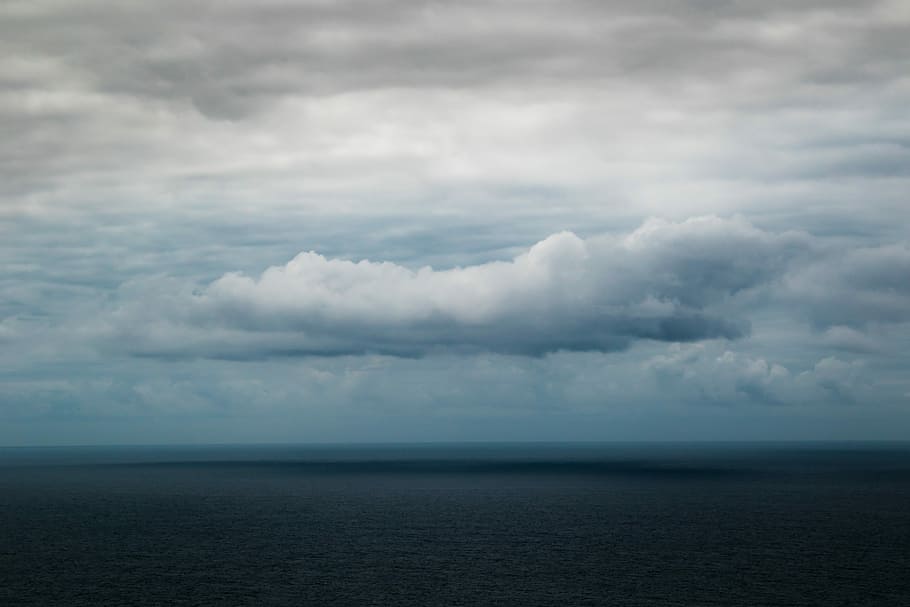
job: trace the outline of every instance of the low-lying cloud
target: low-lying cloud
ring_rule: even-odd
[[[857,401],[859,396],[867,394],[868,382],[863,373],[863,362],[854,360],[849,362],[833,356],[822,358],[807,368],[796,371],[760,356],[753,356],[702,344],[685,345],[675,344],[668,347],[665,353],[652,357],[643,364],[644,370],[652,376],[665,394],[672,394],[674,399],[685,402],[726,406],[746,402],[754,402],[771,405],[799,404],[830,401],[848,403]]]
[[[140,284],[114,314],[113,340],[132,354],[169,357],[259,358],[271,356],[323,356],[372,353],[417,357],[438,352],[489,352],[535,356],[558,351],[618,351],[638,340],[686,342],[717,338],[736,339],[748,334],[751,327],[735,305],[740,295],[777,280],[791,261],[809,250],[807,235],[791,232],[777,234],[760,230],[741,220],[704,217],[676,223],[653,219],[625,236],[582,238],[570,232],[554,233],[511,260],[438,270],[428,266],[412,269],[394,263],[329,259],[315,252],[303,252],[285,265],[268,268],[258,278],[231,272],[192,293],[158,284],[144,292]]]

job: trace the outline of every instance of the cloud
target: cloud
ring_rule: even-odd
[[[882,336],[871,336],[861,331],[846,326],[838,325],[830,327],[824,331],[821,337],[821,343],[826,346],[832,348],[845,351],[874,353],[882,350],[883,341]]]
[[[490,352],[536,356],[555,351],[617,351],[640,339],[684,342],[715,338],[737,339],[750,332],[748,322],[736,316],[729,304],[739,295],[778,278],[790,261],[806,249],[806,236],[796,233],[774,234],[760,230],[741,220],[706,217],[675,223],[653,219],[626,236],[583,239],[570,232],[555,233],[513,259],[439,271],[428,266],[412,269],[394,263],[329,259],[314,252],[302,253],[285,265],[270,267],[257,278],[231,272],[192,293],[179,283],[132,285],[116,313],[111,342],[134,354],[170,357],[193,356],[239,358],[376,353],[418,357],[435,352]]]
[[[115,307],[103,315],[105,348],[143,357],[248,359],[375,354],[414,357],[445,353],[469,354],[482,352],[536,356],[561,351],[622,351],[638,341],[691,342],[720,338],[734,340],[750,334],[753,315],[803,320],[821,333],[816,345],[829,349],[859,352],[882,352],[882,326],[908,322],[910,255],[904,243],[845,248],[843,242],[794,231],[774,232],[758,228],[743,219],[708,216],[677,222],[653,218],[627,234],[594,236],[584,239],[571,232],[555,233],[510,259],[440,269],[389,262],[330,258],[313,251],[301,253],[284,265],[271,267],[258,275],[233,271],[200,285],[176,278],[139,279],[125,283],[117,292]]]
[[[881,323],[900,323],[910,321],[910,247],[904,242],[900,243],[835,251],[788,277],[787,284],[790,298],[803,308],[814,326],[832,331],[831,337],[839,340],[846,335],[843,328],[862,329]],[[855,337],[848,338],[856,343]]]
[[[859,8],[851,3],[811,2],[766,2],[756,8],[729,2],[527,2],[517,6],[511,2],[414,3],[384,0],[366,6],[357,2],[211,2],[166,0],[151,7],[141,2],[84,2],[77,7],[51,2],[14,3],[4,8],[6,43],[46,56],[59,57],[64,49],[66,64],[85,75],[99,91],[187,103],[214,119],[239,119],[282,96],[333,94],[380,87],[468,87],[589,80],[594,84],[620,76],[654,82],[657,87],[689,81],[740,80],[751,72],[760,83],[782,84],[800,80],[818,83],[877,82],[901,72],[902,65],[895,57],[907,32],[907,14],[897,3],[881,2]],[[39,64],[16,71],[19,82],[40,71]],[[850,52],[862,58],[846,66],[839,59]],[[807,43],[819,52],[805,53]]]
[[[644,363],[645,368],[651,372],[659,385],[677,398],[704,403],[730,405],[743,400],[780,405],[785,397],[786,386],[791,380],[791,372],[780,364],[768,362],[765,358],[749,356],[727,350],[718,353],[699,345],[685,348],[675,344],[666,354],[657,355]]]
[[[342,204],[364,213],[378,206],[414,209],[405,199],[459,213],[470,205],[463,200],[450,204],[450,192],[464,188],[472,201],[492,188],[538,188],[580,193],[572,215],[594,216],[635,206],[635,220],[650,214],[687,215],[795,206],[794,191],[779,192],[774,185],[825,181],[798,193],[798,203],[827,211],[853,208],[852,194],[870,189],[842,182],[887,181],[866,204],[881,216],[903,204],[907,178],[906,63],[901,52],[910,21],[901,2],[766,2],[753,6],[730,2],[402,2],[221,2],[164,0],[155,4],[90,0],[76,4],[39,0],[0,5],[0,136],[17,144],[0,149],[0,211],[60,212],[64,208],[184,209],[198,205],[237,209],[261,208],[279,200],[331,210]],[[533,209],[511,205],[512,220],[525,218]],[[484,212],[507,206],[506,196],[495,196]]]
[[[144,412],[190,409],[249,411],[276,401],[313,410],[380,401],[385,405],[484,409],[664,402],[670,394],[688,402],[891,402],[906,393],[910,330],[908,276],[910,157],[907,1],[822,0],[761,2],[624,0],[409,2],[186,0],[137,1],[8,0],[0,5],[0,155],[0,402],[26,415],[29,409]],[[641,362],[683,341],[711,352],[659,372]],[[382,371],[362,372],[366,353],[390,354]],[[316,365],[329,375],[301,380]]]
[[[862,360],[847,361],[831,356],[821,359],[802,371],[795,371],[767,358],[719,348],[717,344],[697,344],[689,345],[673,344],[666,353],[654,356],[643,363],[643,367],[671,399],[697,404],[735,405],[745,402],[775,405],[795,405],[830,402],[849,403],[856,402],[859,394],[870,395],[867,374]]]

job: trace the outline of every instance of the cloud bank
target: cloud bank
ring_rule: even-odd
[[[760,230],[741,220],[706,217],[675,223],[653,219],[625,236],[582,239],[569,231],[550,235],[513,259],[439,270],[428,266],[412,269],[394,263],[329,259],[314,252],[302,253],[283,266],[270,267],[258,277],[229,273],[193,293],[173,294],[163,298],[139,291],[115,313],[116,325],[113,339],[134,354],[158,356],[195,356],[239,358],[285,355],[314,356],[375,353],[417,357],[435,352],[488,352],[537,356],[556,351],[618,351],[638,340],[685,342],[716,338],[737,339],[749,333],[749,323],[735,313],[737,297],[777,279],[792,260],[808,251],[808,237],[794,232],[775,234]]]

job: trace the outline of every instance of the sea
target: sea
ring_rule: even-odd
[[[0,448],[0,606],[324,605],[671,606],[910,606],[910,444],[902,443],[472,444]]]

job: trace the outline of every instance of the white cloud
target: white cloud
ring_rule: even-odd
[[[580,238],[569,231],[552,235],[511,260],[442,270],[425,267],[411,269],[394,263],[329,259],[313,252],[302,253],[284,266],[270,267],[257,278],[231,272],[191,294],[171,284],[132,285],[116,315],[113,342],[136,354],[168,356],[258,357],[274,355],[331,355],[374,352],[414,357],[438,351],[472,352],[483,351],[537,355],[560,350],[622,350],[635,340],[688,341],[721,337],[734,339],[748,333],[748,325],[730,309],[738,294],[772,282],[807,246],[806,236],[795,233],[770,234],[743,221],[704,217],[677,223],[653,220],[624,237]]]
[[[201,286],[174,279],[136,280],[121,287],[116,308],[105,317],[107,347],[143,356],[251,359],[275,356],[329,356],[373,353],[415,357],[436,353],[489,352],[537,356],[558,351],[619,351],[639,340],[687,342],[718,338],[735,339],[750,334],[750,317],[771,311],[825,330],[814,342],[823,347],[847,351],[876,352],[882,325],[907,322],[906,246],[888,245],[843,250],[826,239],[798,232],[773,232],[756,228],[747,221],[709,216],[678,222],[652,219],[627,234],[581,238],[570,232],[555,233],[511,259],[445,269],[366,260],[331,259],[313,251],[301,253],[285,265],[270,267],[258,276],[232,272]]]

